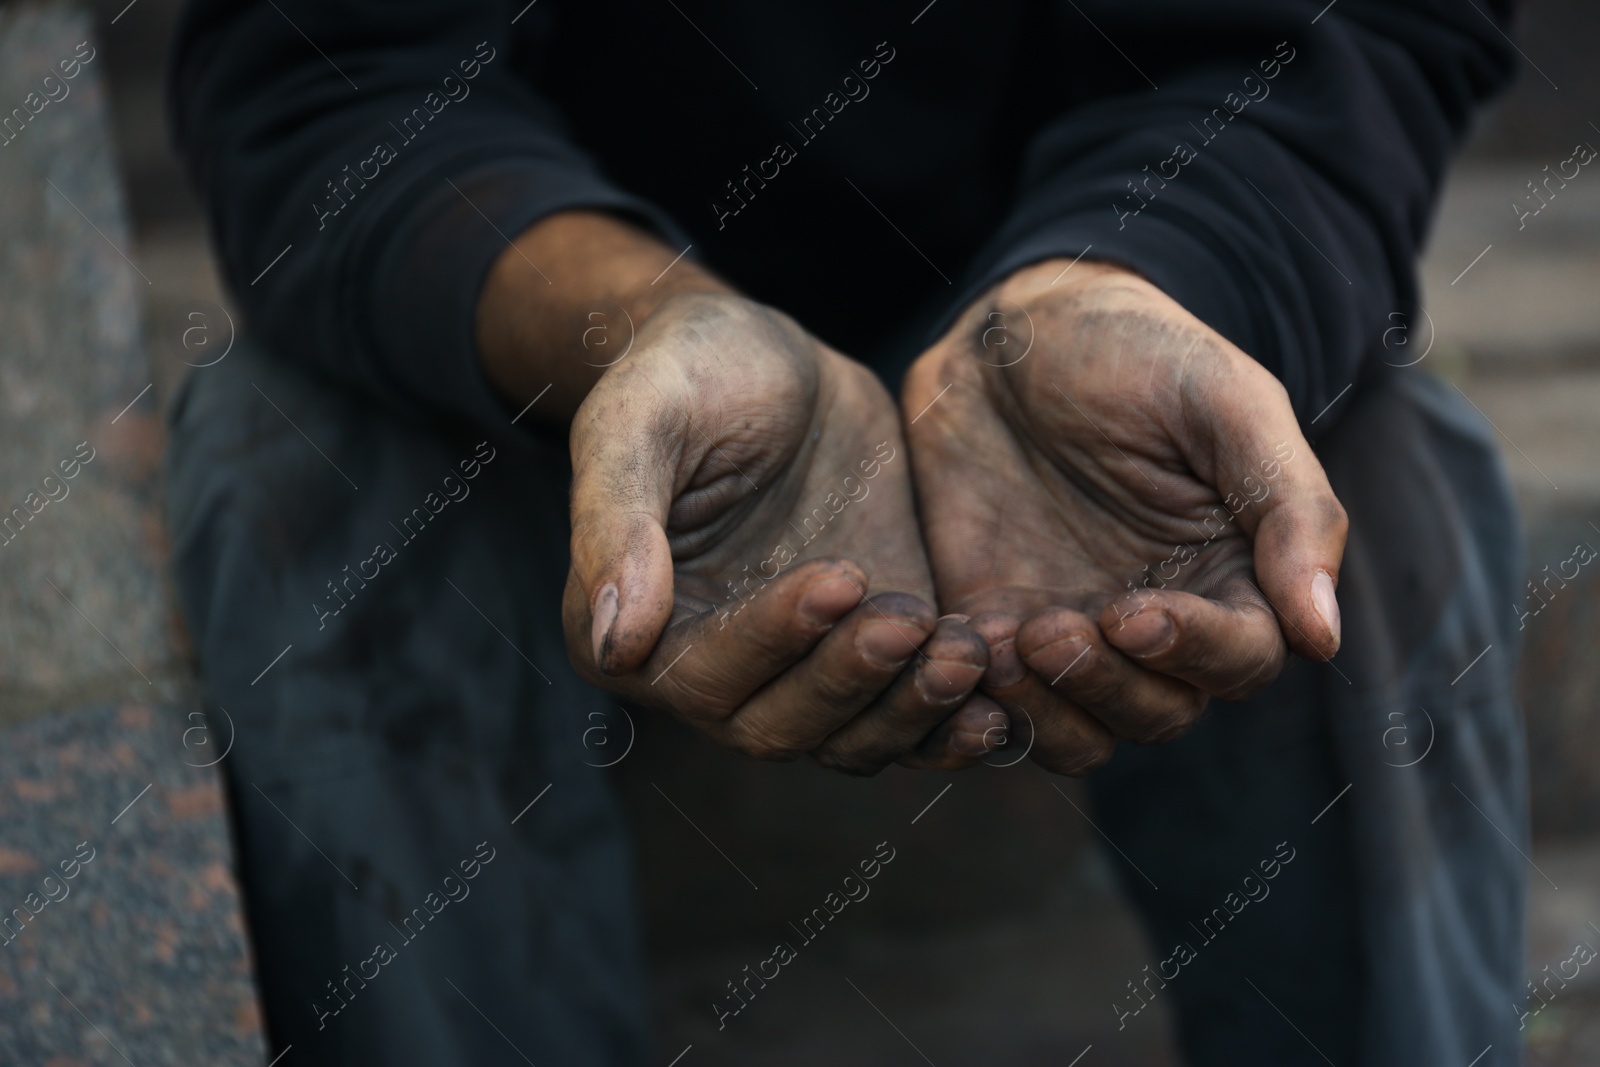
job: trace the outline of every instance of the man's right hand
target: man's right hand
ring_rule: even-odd
[[[851,773],[874,773],[896,759],[915,766],[952,768],[974,762],[1004,737],[999,706],[973,693],[987,665],[986,643],[958,618],[937,619],[930,574],[913,509],[909,466],[894,404],[872,373],[821,344],[784,315],[731,293],[698,291],[668,297],[653,310],[630,351],[593,386],[572,421],[572,564],[563,609],[570,659],[590,681],[629,700],[669,710],[720,742],[762,759],[788,759],[809,751],[825,765]]]

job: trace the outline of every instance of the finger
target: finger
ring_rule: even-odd
[[[735,611],[691,613],[667,627],[646,658],[625,676],[602,676],[586,637],[593,631],[582,587],[575,577],[569,579],[565,608],[568,651],[575,665],[592,680],[653,706],[665,707],[690,719],[715,721],[726,717],[749,697],[802,658],[859,604],[867,588],[865,573],[852,561],[824,558],[806,562],[768,583]]]
[[[1274,611],[1243,572],[1236,572],[1207,598],[1175,590],[1145,589],[1118,598],[1106,606],[1099,618],[1100,629],[1110,644],[1145,668],[1178,678],[1213,696],[1239,701],[1261,689],[1280,673],[1288,650]]]
[[[673,614],[673,561],[665,529],[683,451],[680,407],[647,383],[646,387],[597,389],[575,415],[570,440],[573,474],[571,501],[571,574],[582,591],[590,619],[590,659],[604,674],[621,674],[638,668],[650,654]],[[623,366],[616,373],[627,376],[632,370]]]
[[[1077,611],[1054,607],[1026,621],[1018,630],[1015,647],[1023,662],[1040,675],[1052,691],[1100,721],[1114,735],[1140,743],[1153,743],[1173,739],[1193,724],[1204,710],[1206,695],[1184,681],[1148,670],[1131,660],[1107,642],[1096,623]]]
[[[1005,750],[1010,734],[1010,718],[997,703],[980,694],[972,694],[957,712],[947,717],[914,749],[899,759],[897,763],[908,768],[924,770],[961,770],[976,764],[992,753]]]
[[[1341,639],[1340,615],[1335,591],[1349,520],[1314,453],[1301,432],[1286,392],[1270,372],[1241,354],[1218,371],[1219,380],[1203,386],[1205,402],[1193,405],[1205,427],[1216,487],[1225,494],[1232,494],[1239,523],[1253,539],[1255,572],[1261,591],[1274,609],[1290,647],[1305,657],[1325,661],[1337,652]]]
[[[955,715],[978,684],[988,663],[987,649],[981,636],[954,617],[939,619],[935,631],[896,679],[861,711],[829,735],[816,750],[815,757],[823,766],[853,774],[874,774],[917,747],[944,721]],[[989,723],[980,723],[977,730],[980,739]],[[975,754],[980,758],[988,749],[980,748]],[[960,737],[967,740],[965,724]]]
[[[1114,752],[1116,739],[1105,725],[1051,689],[1046,680],[1026,666],[1016,650],[1017,618],[1008,614],[991,611],[974,617],[971,624],[985,639],[991,651],[981,690],[1005,710],[1012,727],[1006,745],[1016,747],[1025,746],[1035,762],[1049,771],[1079,778],[1108,762]]]
[[[814,749],[831,734],[872,702],[896,680],[936,627],[936,611],[923,600],[905,593],[881,593],[859,605],[824,637],[808,655],[750,697],[715,734],[724,742],[758,758],[783,760]]]

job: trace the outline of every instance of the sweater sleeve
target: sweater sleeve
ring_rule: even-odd
[[[1039,130],[1026,151],[1021,190],[1011,215],[979,257],[968,298],[1022,266],[1047,258],[1086,256],[1120,263],[1142,274],[1281,378],[1304,425],[1337,399],[1381,348],[1382,334],[1418,308],[1415,265],[1450,154],[1463,138],[1477,104],[1510,79],[1514,48],[1505,33],[1510,0],[1228,0],[1202,4],[1179,0],[1130,5],[1116,1],[1065,0],[1054,14],[1055,26],[1087,54],[1104,51],[1094,81],[1064,71],[1065,95],[1078,97]]]
[[[431,0],[376,5],[355,0],[196,0],[185,10],[169,80],[175,140],[208,206],[224,274],[252,331],[263,337],[277,355],[349,386],[401,414],[501,425],[509,416],[477,363],[473,331],[478,294],[491,263],[517,233],[550,213],[583,206],[618,211],[672,237],[677,230],[656,208],[611,185],[567,135],[555,109],[528,86],[526,66],[514,69],[512,23],[522,18],[515,40],[538,39],[548,7],[525,6],[521,15],[502,2]]]

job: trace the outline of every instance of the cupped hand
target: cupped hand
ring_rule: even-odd
[[[985,642],[960,620],[936,618],[931,577],[913,512],[909,467],[894,405],[871,372],[822,345],[784,315],[731,293],[697,293],[671,297],[650,316],[630,353],[596,383],[572,421],[572,564],[563,607],[569,655],[588,680],[634,702],[669,710],[720,742],[761,759],[787,759],[808,751],[827,766],[854,773],[873,773],[895,759],[918,766],[957,767],[977,760],[1000,739],[998,706],[973,693],[988,663]]]
[[[983,690],[1010,712],[1018,735],[1034,723],[1034,758],[1053,771],[1080,775],[1107,761],[1118,737],[1146,743],[1171,739],[1197,720],[1209,695],[1237,699],[1256,691],[1278,675],[1288,649],[1320,661],[1336,653],[1340,638],[1336,588],[1347,520],[1275,377],[1144,279],[1113,265],[1051,261],[1018,271],[979,301],[909,371],[902,400],[922,522],[942,610],[965,613],[991,646]]]

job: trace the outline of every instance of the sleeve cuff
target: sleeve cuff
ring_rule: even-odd
[[[1239,348],[1266,364],[1271,327],[1262,317],[1267,309],[1253,308],[1239,279],[1249,274],[1242,264],[1234,263],[1220,247],[1220,240],[1213,245],[1169,219],[1153,214],[1119,223],[1113,212],[1108,211],[1070,215],[1034,225],[1010,224],[978,259],[960,303],[940,326],[942,332],[972,300],[1017,270],[1043,260],[1055,258],[1085,258],[1120,264],[1137,272]]]
[[[489,269],[513,237],[542,218],[564,210],[587,208],[617,212],[670,240],[678,239],[679,228],[659,209],[612,186],[586,167],[552,168],[546,160],[506,160],[448,175],[438,173],[438,188],[409,203],[389,234],[371,243],[372,297],[364,312],[375,350],[385,353],[383,371],[400,406],[420,412],[443,410],[487,427],[508,427],[513,414],[481,368],[475,340],[476,309]]]

